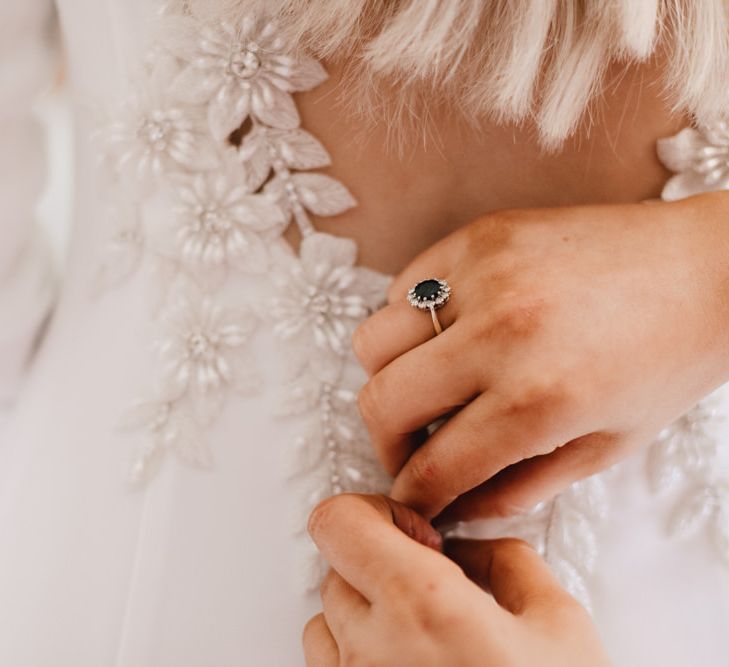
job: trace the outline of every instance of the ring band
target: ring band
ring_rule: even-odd
[[[438,318],[436,311],[444,306],[449,300],[451,293],[451,288],[445,280],[431,278],[419,282],[408,291],[407,297],[410,305],[417,309],[430,312],[434,328],[436,335],[442,333],[443,328]]]

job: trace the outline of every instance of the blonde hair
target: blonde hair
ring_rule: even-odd
[[[376,105],[378,86],[396,87],[399,110],[422,114],[421,104],[446,104],[460,108],[467,119],[486,118],[500,122],[535,122],[544,146],[558,147],[575,129],[592,99],[602,90],[607,66],[613,62],[638,63],[661,51],[663,92],[675,111],[692,113],[699,122],[709,122],[729,109],[729,31],[726,0],[188,0],[207,13],[238,15],[255,10],[276,14],[287,37],[317,57],[347,62],[371,111]]]

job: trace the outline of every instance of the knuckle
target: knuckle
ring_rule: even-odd
[[[333,572],[330,570],[322,581],[320,588],[320,595],[323,601],[328,596],[331,591],[334,581]]]
[[[429,456],[416,453],[407,464],[407,475],[409,484],[415,492],[432,490],[440,476],[440,471],[435,461]]]
[[[558,378],[544,377],[515,383],[520,388],[509,393],[505,402],[505,411],[507,415],[520,419],[531,430],[536,429],[540,431],[551,428],[555,421],[561,421],[576,403],[572,388],[564,378]]]
[[[386,597],[392,604],[393,608],[398,610],[404,607],[409,607],[414,596],[414,588],[413,584],[408,577],[402,576],[402,572],[395,574],[387,574],[383,576],[381,581],[382,589]]]
[[[490,337],[497,337],[510,343],[517,341],[533,338],[545,325],[549,308],[548,300],[544,297],[536,294],[525,294],[520,289],[501,296],[500,300],[494,305],[488,325]]]
[[[382,382],[379,376],[374,376],[363,386],[358,395],[357,401],[359,410],[362,417],[366,424],[371,425],[379,423],[383,419],[385,412],[382,408],[384,391]]]
[[[309,515],[308,528],[309,533],[315,540],[317,536],[329,533],[334,528],[353,523],[361,516],[364,509],[374,509],[385,516],[390,512],[390,506],[386,498],[381,495],[364,496],[352,493],[345,493],[324,499],[319,503]]]
[[[469,315],[467,336],[472,343],[480,344],[486,341],[498,346],[502,352],[511,350],[532,340],[546,328],[550,309],[548,299],[539,295],[524,295],[519,289],[512,286],[512,280],[507,276],[499,275],[495,276],[489,275],[487,282],[480,291],[487,293],[494,290],[495,285],[498,285],[499,296],[495,297],[488,309]]]
[[[371,338],[371,334],[369,320],[366,320],[357,326],[352,335],[352,347],[355,355],[362,365],[366,368],[369,360],[368,350],[372,349],[370,344]]]
[[[419,632],[433,635],[442,633],[444,628],[457,626],[459,621],[460,613],[459,605],[455,604],[452,588],[446,583],[453,580],[441,576],[435,575],[425,579],[419,588],[417,596],[413,597],[410,607],[413,621]]]
[[[340,647],[340,652],[339,663],[341,667],[376,667],[376,663],[372,661],[357,648],[344,645],[346,646]]]
[[[468,226],[464,233],[466,237],[466,247],[488,247],[490,251],[495,251],[506,246],[512,234],[511,224],[513,221],[513,216],[511,212],[506,210],[487,214],[480,218],[473,224]]]
[[[306,648],[310,645],[324,621],[323,614],[319,614],[309,619],[305,626],[302,633],[302,643]]]
[[[389,305],[404,300],[407,288],[404,285],[402,273],[394,279],[390,284],[387,290],[386,297]]]
[[[319,535],[327,533],[330,529],[332,525],[336,523],[341,513],[346,511],[349,500],[346,496],[334,496],[321,501],[314,509],[310,515],[308,523],[308,530],[310,535],[315,538]]]

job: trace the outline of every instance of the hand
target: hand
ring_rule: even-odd
[[[308,667],[332,667],[350,665],[440,667],[445,665],[517,667],[539,665],[546,667],[606,667],[609,663],[586,611],[558,585],[543,561],[527,544],[513,539],[492,542],[454,541],[450,550],[463,566],[463,570],[437,551],[415,540],[435,547],[439,537],[416,513],[382,497],[340,496],[326,501],[311,515],[310,534],[333,568],[321,588],[324,613],[312,619],[304,631],[304,645]]]
[[[518,513],[558,493],[574,481],[603,470],[655,435],[729,377],[729,228],[726,222],[726,194],[703,196],[680,202],[495,212],[454,233],[421,255],[393,282],[388,305],[360,326],[353,340],[356,353],[371,378],[360,394],[360,408],[381,461],[396,478],[392,496],[431,518],[468,491],[446,514],[449,520]],[[446,279],[454,292],[439,314],[446,331],[435,338],[430,316],[411,307],[405,300],[406,291],[419,280],[434,277]],[[451,417],[427,439],[424,428],[442,416]]]

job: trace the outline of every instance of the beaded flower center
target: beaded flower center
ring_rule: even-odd
[[[169,119],[162,117],[153,117],[144,118],[140,125],[139,131],[139,135],[148,145],[153,150],[157,152],[162,152],[166,150],[170,135],[174,128],[172,123]]]
[[[230,222],[227,217],[217,209],[211,208],[200,210],[197,219],[197,231],[212,235],[223,236],[230,230],[231,226]]]
[[[230,72],[235,76],[242,79],[250,79],[257,73],[261,65],[261,61],[255,50],[255,45],[250,45],[233,53],[230,58],[229,65]]]
[[[340,299],[335,295],[331,295],[311,287],[306,302],[307,311],[308,310],[320,319],[324,319],[327,317],[338,314],[341,310],[339,306]]]
[[[198,361],[210,361],[217,355],[217,346],[214,337],[202,330],[198,330],[189,334],[187,341],[187,346],[188,352],[191,358]]]

